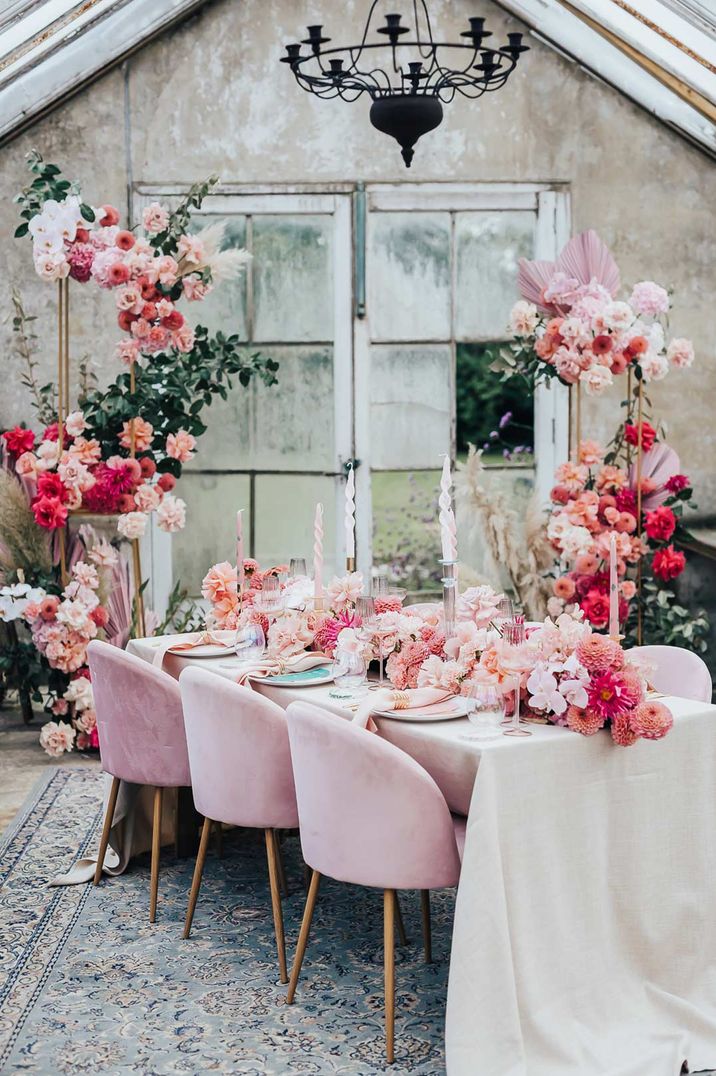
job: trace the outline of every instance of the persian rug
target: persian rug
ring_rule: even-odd
[[[102,776],[96,772],[56,768],[43,777],[0,844],[0,1073],[131,1073],[154,1076],[212,1073],[273,1074],[370,1074],[382,1072],[436,1076],[444,1072],[443,1033],[453,902],[452,892],[433,893],[433,965],[423,963],[418,893],[400,893],[409,944],[396,947],[396,1064],[384,1064],[383,1012],[382,893],[323,881],[295,1004],[285,1005],[285,988],[279,983],[262,834],[232,831],[225,834],[223,859],[209,853],[190,940],[180,939],[194,863],[163,849],[157,924],[148,924],[149,859],[141,856],[126,874],[101,884],[49,889],[47,881],[97,846],[102,804]],[[290,967],[304,904],[303,868],[297,839],[284,840],[284,854],[289,890],[283,909]]]

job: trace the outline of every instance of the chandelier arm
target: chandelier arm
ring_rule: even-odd
[[[424,52],[420,39],[420,28],[418,10],[418,0],[413,0],[413,5],[416,30],[416,36],[419,54],[426,60],[432,54],[434,59],[435,54],[430,17],[425,0],[421,0],[422,7],[425,14],[428,37],[427,51]]]

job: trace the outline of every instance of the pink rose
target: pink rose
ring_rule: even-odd
[[[75,730],[67,723],[47,722],[42,728],[39,740],[46,753],[52,757],[58,758],[64,753],[72,750],[75,738]]]
[[[667,350],[667,358],[671,365],[677,368],[686,368],[691,366],[695,357],[693,344],[688,339],[682,338],[675,338],[669,344]]]
[[[117,290],[115,299],[118,309],[138,314],[140,313],[143,305],[141,290],[134,284],[121,287]]]
[[[171,338],[173,346],[179,351],[183,353],[189,353],[194,348],[195,334],[193,328],[186,324],[171,332]]]
[[[134,499],[138,509],[144,512],[150,512],[155,510],[161,502],[162,498],[162,492],[157,488],[144,483],[137,489]]]
[[[156,511],[158,525],[161,530],[170,533],[183,529],[186,519],[186,504],[182,499],[177,498],[170,494],[166,494],[163,498]]]
[[[169,213],[159,202],[153,202],[143,210],[142,217],[143,225],[145,230],[148,234],[153,235],[163,232],[166,228],[169,222]]]

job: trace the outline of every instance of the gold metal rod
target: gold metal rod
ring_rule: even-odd
[[[631,424],[632,410],[632,368],[630,364],[627,369],[627,421]],[[632,452],[631,451],[631,446],[625,437],[627,472],[631,465]]]
[[[58,529],[58,537],[60,557],[60,564],[61,580],[63,588],[66,587],[69,581],[69,576],[67,571],[66,556],[65,530],[63,526]]]
[[[58,322],[57,326],[58,332],[57,404],[58,410],[58,456],[61,451],[64,433],[64,359],[63,355],[64,341],[64,294],[63,281],[59,280],[58,285]]]
[[[568,454],[570,459],[574,459],[573,417],[573,394],[574,386],[569,384],[568,391]]]
[[[130,418],[130,457],[134,458],[136,454],[136,443],[135,420],[134,411],[133,409]],[[130,395],[134,396],[136,389],[136,384],[135,361],[130,362]]]
[[[643,382],[640,378],[638,383],[637,396],[638,403],[637,438],[637,457],[636,472],[637,494],[637,534],[640,540],[642,536],[642,435],[643,413]],[[637,568],[637,645],[642,646],[643,628],[642,601],[642,559],[640,555]]]
[[[578,380],[575,387],[576,393],[576,429],[575,436],[576,444],[575,455],[577,462],[579,459],[581,436],[581,384]]]
[[[143,599],[141,591],[142,581],[142,576],[139,539],[132,539],[132,552],[134,579],[134,588],[135,620],[137,633],[137,637],[143,638],[146,634]]]
[[[567,0],[558,0],[561,6],[583,22],[662,84],[668,88],[712,123],[716,123],[716,105],[649,57],[624,40],[612,30],[604,26],[597,20]]]
[[[65,278],[62,282],[64,286],[64,324],[63,328],[64,336],[63,356],[64,360],[64,368],[63,377],[65,392],[64,406],[65,410],[65,420],[70,411],[70,355],[69,332],[69,313],[70,307],[69,294],[69,279]],[[60,441],[61,447],[60,451],[62,451],[64,441]]]

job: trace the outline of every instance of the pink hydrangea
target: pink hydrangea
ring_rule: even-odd
[[[643,281],[636,284],[633,289],[629,302],[630,305],[637,314],[650,317],[655,317],[668,311],[669,307],[669,297],[667,291],[661,286],[652,281]]]

